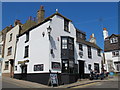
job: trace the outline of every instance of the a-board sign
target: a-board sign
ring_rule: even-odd
[[[58,81],[57,74],[50,74],[50,78],[51,84],[52,86],[57,85],[58,85]]]

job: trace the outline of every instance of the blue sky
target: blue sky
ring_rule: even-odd
[[[88,40],[90,36],[93,32],[94,33],[97,40],[97,44],[103,49],[103,38],[102,31],[102,26],[107,28],[109,32],[109,36],[110,35],[114,33],[114,34],[118,34],[118,20],[117,22],[118,16],[118,3],[112,2],[74,2],[76,3],[70,2],[63,2],[65,3],[59,2],[25,2],[18,2],[14,3],[13,2],[9,2],[5,3],[2,3],[2,29],[9,25],[14,23],[15,19],[17,19],[21,20],[22,23],[25,23],[29,16],[31,16],[36,17],[37,11],[40,7],[40,5],[43,5],[45,9],[45,17],[47,17],[56,12],[54,11],[57,9],[59,10],[57,11],[66,17],[72,20],[74,25],[79,29],[87,33],[87,38]]]

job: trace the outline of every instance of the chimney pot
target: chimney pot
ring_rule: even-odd
[[[108,30],[105,28],[103,28],[103,30]]]
[[[32,20],[32,16],[29,16],[29,20]]]
[[[15,20],[14,25],[15,26],[22,23],[21,22],[20,20],[19,20]]]
[[[41,5],[40,8],[40,10],[43,10],[44,8],[45,7]]]

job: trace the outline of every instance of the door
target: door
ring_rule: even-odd
[[[94,63],[94,70],[96,70],[99,74],[99,64],[98,63]]]
[[[80,79],[83,78],[84,78],[84,61],[80,60],[79,63],[79,73]]]
[[[21,73],[22,79],[25,79],[27,75],[27,65],[21,65]]]

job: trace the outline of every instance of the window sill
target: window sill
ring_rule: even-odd
[[[26,43],[30,40],[26,40],[25,43]]]
[[[70,33],[70,31],[68,30],[63,29],[65,30],[63,31]]]
[[[9,56],[13,54],[8,54],[10,55],[6,55]]]
[[[28,56],[24,56],[24,58],[28,58]]]
[[[87,57],[90,59],[92,59],[92,57]]]

